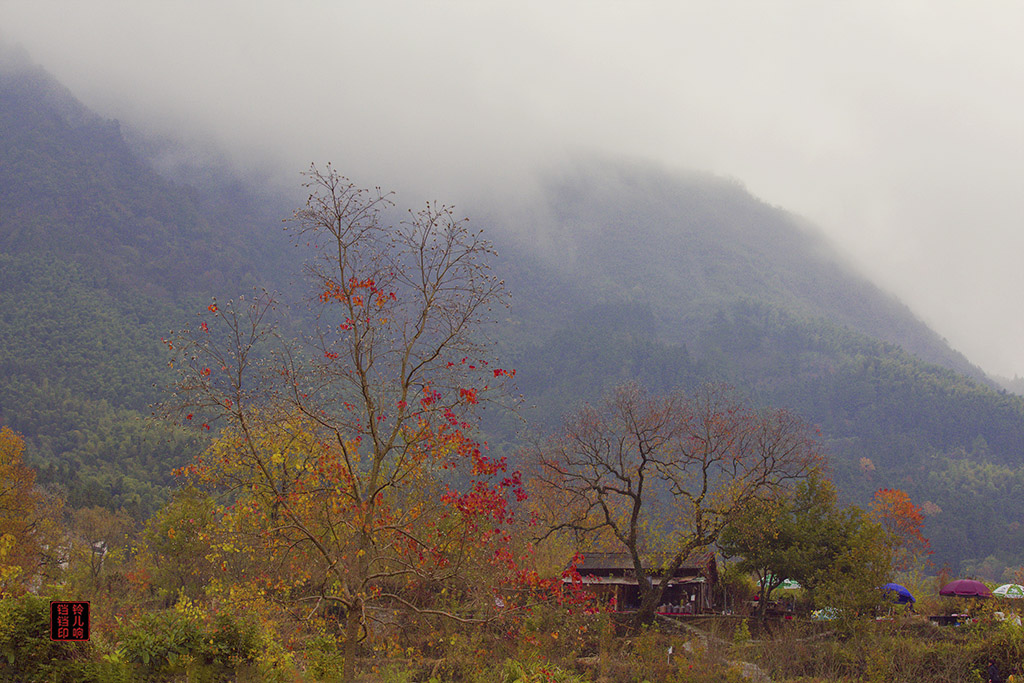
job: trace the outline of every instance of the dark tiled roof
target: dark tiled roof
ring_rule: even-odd
[[[582,574],[603,570],[633,570],[632,559],[628,553],[620,552],[591,552],[589,553],[582,553],[584,557],[583,561],[576,569]],[[680,566],[680,570],[702,570],[714,564],[714,557],[712,552],[703,551],[691,553]],[[657,565],[645,560],[643,565],[646,570],[657,569]]]

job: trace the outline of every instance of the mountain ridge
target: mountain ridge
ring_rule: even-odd
[[[813,224],[751,195],[738,182],[700,173],[671,171],[652,163],[614,161],[603,156],[579,159],[563,173],[548,172],[529,214],[482,208],[489,221],[500,227],[506,241],[537,256],[606,296],[623,298],[638,297],[652,305],[665,337],[695,343],[698,337],[689,328],[701,328],[722,304],[750,297],[831,321],[897,344],[926,361],[943,365],[995,387],[985,372],[954,349],[899,300],[860,274],[827,240]],[[517,223],[531,223],[528,239],[509,237]],[[625,234],[624,227],[646,225],[640,235]],[[645,263],[643,271],[628,264]]]

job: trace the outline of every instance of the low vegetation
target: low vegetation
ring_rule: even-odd
[[[766,622],[738,616],[704,617],[682,623],[663,619],[645,628],[632,629],[607,612],[568,609],[563,605],[538,605],[517,620],[470,627],[424,621],[377,627],[356,651],[357,680],[384,683],[437,681],[533,683],[603,681],[610,683],[758,681],[792,682],[829,681],[930,681],[954,683],[985,681],[988,663],[994,661],[1004,675],[1017,671],[1024,660],[1024,628],[983,613],[973,622],[958,627],[938,626],[915,614],[877,621],[872,617],[836,622],[817,622],[804,618]],[[112,624],[94,628],[94,637],[86,643],[52,642],[48,637],[49,598],[29,594],[0,600],[0,681],[39,681],[340,681],[344,671],[344,648],[328,620],[309,622],[300,629],[281,612],[240,612],[225,602],[180,600],[162,609],[136,595]]]

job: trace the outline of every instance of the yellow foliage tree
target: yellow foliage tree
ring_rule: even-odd
[[[0,431],[0,596],[20,593],[36,584],[57,565],[57,556],[61,547],[56,520],[61,504],[38,489],[35,484],[35,472],[23,462],[24,439],[9,428],[4,426]]]
[[[342,615],[346,681],[353,677],[356,646],[379,610],[471,620],[476,617],[440,604],[438,597],[475,584],[463,578],[480,567],[509,569],[507,498],[521,492],[518,476],[468,436],[472,411],[511,375],[488,360],[481,326],[505,297],[502,283],[487,270],[491,246],[446,207],[431,205],[396,224],[384,220],[391,201],[382,193],[358,189],[333,172],[310,171],[308,205],[296,215],[298,232],[319,256],[307,267],[315,288],[316,323],[305,340],[285,341],[273,323],[275,302],[263,295],[249,306],[211,303],[198,329],[171,343],[182,375],[178,387],[182,418],[207,430],[223,424],[215,445],[183,472],[194,485],[226,496],[212,545],[222,570],[307,615],[326,611]],[[503,601],[487,600],[490,610]]]

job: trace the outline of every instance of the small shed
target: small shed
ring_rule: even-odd
[[[694,552],[685,560],[674,574],[667,579],[668,583],[659,611],[671,614],[698,614],[713,611],[713,592],[718,580],[716,559],[713,552]],[[595,552],[584,554],[582,562],[576,568],[585,587],[613,603],[617,611],[626,612],[638,609],[640,602],[640,592],[631,557],[625,552]],[[663,580],[661,562],[643,561],[644,573],[657,585]]]

